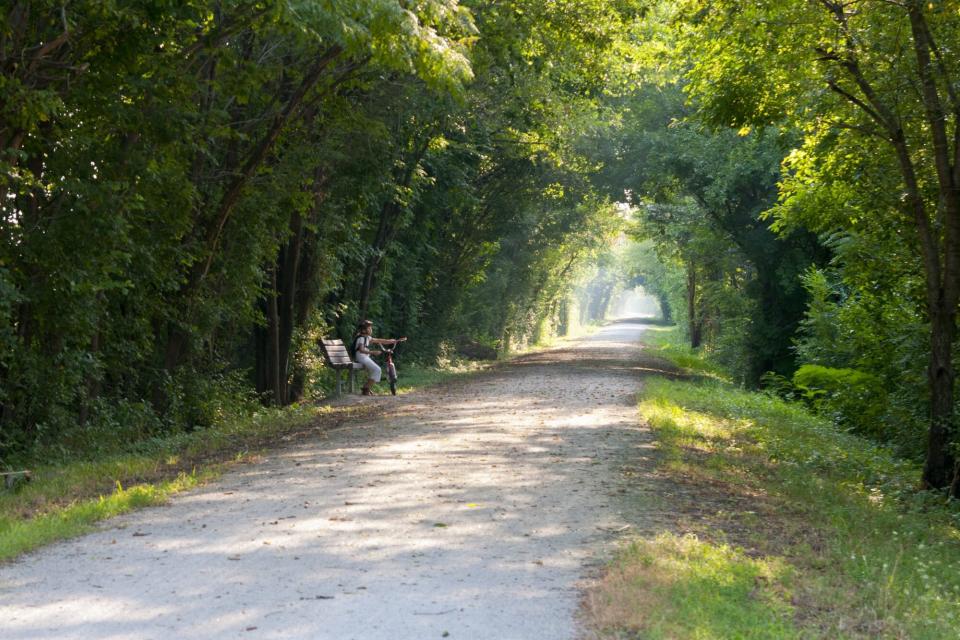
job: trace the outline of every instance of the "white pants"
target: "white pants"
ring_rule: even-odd
[[[381,368],[374,362],[370,356],[366,354],[358,353],[356,356],[357,361],[364,366],[368,374],[368,379],[376,383],[381,380]]]

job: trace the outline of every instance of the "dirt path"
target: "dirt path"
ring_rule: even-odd
[[[224,638],[387,639],[563,640],[577,637],[578,584],[618,532],[643,514],[624,514],[624,465],[635,467],[649,453],[649,435],[637,424],[635,396],[645,364],[636,345],[644,326],[621,321],[570,348],[535,354],[481,376],[445,387],[438,393],[373,399],[397,406],[385,420],[346,426],[233,472],[217,483],[176,499],[170,505],[115,519],[94,535],[57,545],[0,569],[0,639]]]

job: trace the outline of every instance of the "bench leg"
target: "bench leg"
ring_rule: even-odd
[[[342,394],[342,379],[341,375],[339,371],[335,371],[336,380],[335,397],[340,398]]]
[[[351,368],[347,371],[349,371],[348,375],[349,381],[349,393],[354,395],[355,381],[355,369]]]

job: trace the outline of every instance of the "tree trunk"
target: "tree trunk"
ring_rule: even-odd
[[[264,395],[265,403],[281,407],[285,400],[283,385],[286,377],[280,366],[280,341],[277,269],[274,265],[269,271],[270,277],[268,292],[260,301],[260,307],[265,319],[265,326],[255,328],[256,356],[256,387],[258,392]]]
[[[365,265],[363,278],[359,295],[359,319],[365,319],[369,311],[371,297],[376,285],[376,278],[385,252],[396,236],[400,229],[399,218],[403,211],[399,203],[394,199],[390,199],[382,205],[380,218],[376,235],[372,244],[373,253]],[[423,138],[419,141],[414,140],[414,148],[407,160],[402,176],[397,180],[396,184],[404,188],[409,188],[413,183],[416,168],[426,153],[429,144],[430,136],[427,132],[421,132]]]
[[[931,324],[931,347],[928,377],[930,396],[930,422],[922,485],[930,489],[949,489],[953,497],[960,497],[960,480],[957,476],[958,461],[952,450],[955,439],[954,385],[955,377],[952,356],[952,345],[956,332],[957,303],[960,296],[960,196],[958,192],[960,153],[957,128],[960,124],[960,105],[949,87],[955,84],[946,65],[936,66],[932,58],[937,49],[925,15],[927,3],[916,0],[901,4],[909,21],[920,89],[930,141],[927,151],[934,161],[940,198],[937,220],[932,221],[920,184],[909,142],[895,110],[883,101],[875,87],[868,80],[855,53],[859,44],[849,25],[845,5],[837,4],[831,9],[850,49],[843,59],[831,52],[825,59],[835,61],[856,85],[864,99],[858,98],[829,79],[828,86],[860,109],[877,123],[895,152],[905,187],[904,204],[916,227],[924,269],[927,313]],[[949,119],[941,98],[937,73],[947,89],[954,129],[952,150],[947,128]]]
[[[661,310],[662,321],[666,323],[673,323],[673,310],[670,304],[669,297],[665,294],[660,294],[656,296]]]
[[[290,356],[293,337],[296,327],[297,304],[301,294],[300,265],[304,239],[303,219],[299,213],[293,212],[290,225],[292,233],[290,239],[279,256],[278,267],[280,269],[278,282],[279,300],[277,342],[277,351],[278,365],[282,378],[282,395],[279,401],[285,405],[291,401],[287,387],[290,371]]]
[[[299,288],[299,266],[303,235],[302,217],[294,212],[290,223],[292,234],[286,245],[282,247],[275,262],[270,268],[270,286],[260,301],[260,309],[264,316],[265,326],[257,328],[254,333],[256,348],[256,371],[255,382],[258,393],[269,393],[271,405],[284,406],[290,402],[287,386],[290,370],[289,364],[292,340],[296,325],[296,316]]]
[[[99,397],[101,385],[99,379],[93,372],[88,372],[85,377],[84,385],[86,392],[85,396],[81,401],[78,413],[78,422],[81,426],[87,423],[91,406],[95,400]],[[101,350],[102,337],[102,333],[98,328],[94,333],[90,343],[89,353],[94,357]],[[103,294],[98,294],[98,301],[103,305]]]
[[[930,424],[928,433],[927,450],[922,479],[924,488],[935,489],[950,487],[952,496],[957,497],[958,481],[956,474],[957,461],[951,449],[955,436],[954,394],[955,374],[952,359],[952,348],[956,332],[956,312],[940,310],[931,320],[931,352],[928,370],[928,382],[930,390]]]
[[[281,370],[280,353],[280,323],[278,305],[278,292],[277,269],[273,268],[271,275],[272,292],[267,298],[267,307],[268,319],[267,330],[268,336],[267,365],[269,389],[271,393],[273,404],[280,406],[284,400],[284,395],[281,381],[285,378]]]
[[[951,149],[950,138],[947,129],[948,118],[942,102],[936,76],[936,70],[931,54],[937,49],[924,14],[926,3],[914,0],[908,6],[918,74],[938,179],[942,233],[942,255],[937,255],[937,265],[943,268],[928,274],[928,308],[931,324],[931,350],[928,374],[931,396],[931,422],[928,434],[928,445],[923,474],[923,486],[937,489],[949,487],[952,497],[959,497],[960,480],[957,476],[958,460],[953,450],[956,438],[954,398],[955,374],[952,349],[957,330],[957,304],[960,297],[960,199],[957,161],[960,148]],[[948,96],[953,102],[954,128],[960,127],[960,106],[955,95],[948,89]],[[948,86],[954,81],[951,77],[945,77]],[[948,70],[941,66],[941,72],[946,75]],[[959,142],[955,130],[954,145]]]
[[[557,334],[562,337],[567,336],[570,331],[570,312],[568,300],[566,297],[560,299],[557,310]]]
[[[369,310],[370,302],[370,298],[374,289],[376,275],[379,269],[381,258],[378,254],[380,250],[375,248],[376,253],[367,261],[364,269],[364,273],[359,294],[358,308],[360,320],[366,319]]]
[[[292,361],[293,339],[297,329],[308,322],[317,294],[314,284],[319,263],[317,259],[319,237],[311,228],[321,225],[322,209],[327,181],[322,171],[318,171],[313,182],[314,203],[305,217],[294,211],[290,219],[288,240],[281,248],[271,269],[272,277],[270,289],[259,302],[267,326],[255,328],[254,337],[256,356],[255,384],[259,393],[271,392],[273,403],[283,406],[296,401],[302,396],[305,384],[303,372],[295,370]]]
[[[690,344],[692,348],[697,348],[701,345],[702,339],[702,329],[698,315],[697,308],[697,266],[691,263],[687,265],[687,311],[689,331]]]
[[[217,253],[223,230],[239,202],[243,190],[272,150],[281,132],[298,109],[309,91],[318,83],[324,72],[343,51],[338,45],[333,45],[322,54],[287,101],[283,109],[276,115],[265,133],[250,153],[241,171],[234,179],[219,202],[216,212],[204,234],[205,258],[197,261],[192,268],[178,294],[185,302],[185,315],[190,318],[190,300],[210,271]],[[167,371],[172,371],[179,365],[189,338],[180,327],[174,326],[169,329],[168,343],[165,352],[164,366]]]

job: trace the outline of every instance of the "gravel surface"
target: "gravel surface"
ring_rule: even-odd
[[[0,568],[0,639],[243,638],[521,640],[565,640],[579,637],[577,618],[581,583],[637,514],[624,514],[622,465],[628,455],[634,465],[650,447],[649,434],[638,425],[635,397],[645,367],[637,343],[645,325],[622,320],[571,346],[530,355],[489,372],[428,392],[363,400],[389,404],[382,419],[349,424],[236,469],[215,483],[176,498],[168,505],[113,519],[94,534],[52,546]]]

